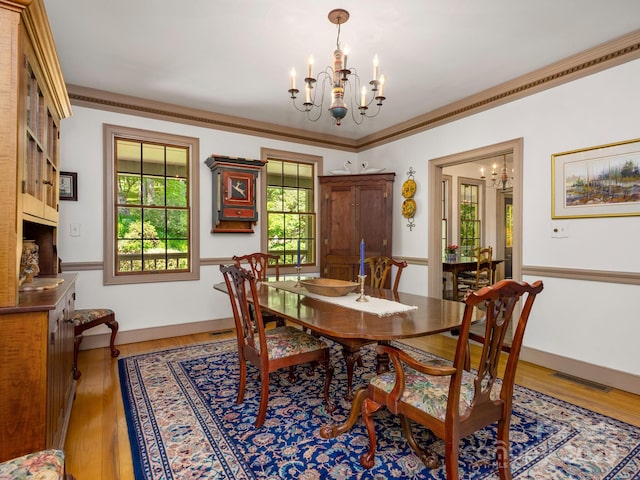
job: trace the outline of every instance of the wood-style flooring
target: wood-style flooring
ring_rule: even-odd
[[[73,474],[77,480],[134,480],[126,421],[119,386],[117,360],[110,357],[108,347],[80,352],[79,365],[82,375],[78,384],[65,446],[68,472]],[[517,372],[516,383],[635,425],[640,427],[640,396],[614,389],[606,391],[555,376],[553,371],[530,364],[521,361]],[[224,338],[233,338],[234,333],[204,334],[191,335],[118,346],[122,356],[186,345]],[[456,340],[443,334],[406,341],[410,344],[446,358],[452,358]]]

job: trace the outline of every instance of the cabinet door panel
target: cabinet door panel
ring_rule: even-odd
[[[376,184],[378,185],[367,185],[360,188],[359,191],[360,217],[358,222],[360,238],[365,240],[365,256],[386,255],[386,251],[388,242],[386,206],[386,202],[384,185]]]
[[[325,206],[326,212],[322,211],[327,220],[323,226],[327,240],[327,255],[347,255],[357,253],[353,250],[354,226],[354,202],[351,188],[344,189],[335,189],[330,192]]]

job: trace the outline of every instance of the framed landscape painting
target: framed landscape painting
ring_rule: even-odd
[[[640,139],[626,141],[555,154],[552,155],[552,218],[579,218],[640,215]]]

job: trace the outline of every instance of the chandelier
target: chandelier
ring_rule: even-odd
[[[509,175],[507,168],[506,155],[503,155],[503,163],[501,171],[499,175],[496,170],[497,166],[495,163],[493,166],[491,177],[491,186],[496,189],[500,189],[505,190],[508,188],[512,188],[513,177]],[[485,180],[484,169],[485,168],[481,168],[481,179]]]
[[[314,60],[310,55],[307,67],[307,74],[304,80],[304,101],[300,107],[296,102],[297,95],[299,91],[296,87],[296,74],[295,69],[291,70],[289,93],[294,107],[299,111],[306,113],[309,120],[316,122],[322,115],[326,85],[329,84],[331,91],[331,103],[328,109],[338,127],[351,106],[351,114],[354,121],[358,125],[362,123],[365,117],[373,118],[378,114],[385,99],[383,94],[384,76],[379,74],[379,67],[377,54],[373,60],[373,79],[369,82],[370,88],[370,97],[367,93],[367,86],[360,86],[360,79],[355,68],[347,66],[348,51],[340,48],[340,28],[349,18],[349,13],[343,9],[335,9],[328,13],[328,20],[337,26],[337,32],[336,49],[333,53],[333,64],[318,73],[317,78],[313,78],[313,70]],[[344,101],[345,91],[349,92],[349,107]],[[360,96],[357,108],[360,113],[359,117],[355,114],[358,91]],[[369,112],[370,108],[375,108],[375,113]]]

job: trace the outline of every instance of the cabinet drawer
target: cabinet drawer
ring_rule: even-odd
[[[257,220],[257,216],[256,211],[252,208],[248,209],[244,208],[232,207],[222,209],[221,219],[238,219],[253,220]]]

